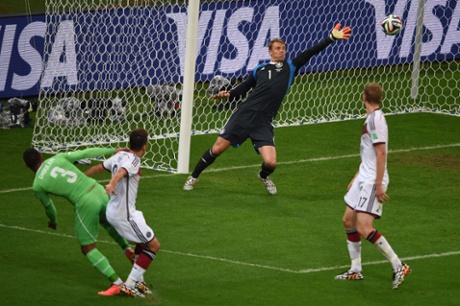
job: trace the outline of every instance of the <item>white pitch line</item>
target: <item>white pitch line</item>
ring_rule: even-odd
[[[23,188],[16,188],[12,189],[0,190],[0,194],[10,193],[15,192],[23,191],[27,191],[33,189],[30,187],[25,187]]]
[[[359,157],[359,154],[349,154],[345,155],[322,157],[317,158],[303,159],[294,161],[278,162],[278,165],[285,165],[301,163],[323,161],[351,158]],[[407,149],[389,150],[389,153],[399,153],[415,151],[424,150],[430,150],[443,148],[454,147],[460,146],[460,143],[456,143],[452,144],[440,145],[435,146],[417,147],[409,148]],[[233,170],[238,169],[244,169],[251,168],[260,167],[260,164],[255,164],[253,165],[237,166],[221,168],[208,169],[207,172],[217,172]],[[31,187],[26,187],[22,188],[19,188],[0,190],[0,194],[11,193],[15,192],[31,190]],[[168,174],[150,175],[142,176],[143,181],[145,179],[164,177],[170,177],[173,175],[169,173]],[[110,180],[99,180],[98,183],[107,182]]]
[[[233,264],[253,267],[297,274],[304,274],[348,268],[350,265],[335,266],[316,268],[295,270],[291,269],[277,267],[257,264],[222,258],[212,256],[195,254],[191,253],[167,250],[162,249],[161,252],[190,257],[224,262]],[[72,235],[51,232],[47,231],[32,229],[16,226],[11,226],[0,223],[0,227],[16,230],[19,230],[60,237],[76,239],[76,237]],[[452,252],[436,253],[425,255],[420,255],[402,258],[402,260],[415,260],[451,256],[460,255],[460,251],[450,251]],[[362,265],[369,265],[386,264],[387,260],[377,261],[363,262]],[[97,242],[116,245],[114,241],[101,240]]]

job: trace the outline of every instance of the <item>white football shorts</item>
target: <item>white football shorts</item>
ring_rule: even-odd
[[[375,184],[361,182],[357,179],[355,179],[351,187],[348,191],[344,197],[345,202],[348,206],[356,211],[363,212],[373,215],[376,218],[380,218],[382,214],[383,203],[380,203],[377,198]],[[387,191],[387,186],[384,185],[384,190]]]
[[[138,244],[145,244],[152,240],[155,234],[151,228],[147,225],[144,217],[142,212],[136,210],[130,214],[129,218],[125,219],[116,219],[107,214],[107,219],[112,226],[116,229],[118,233],[130,242]]]

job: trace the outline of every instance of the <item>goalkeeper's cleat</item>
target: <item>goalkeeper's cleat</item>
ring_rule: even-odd
[[[267,191],[270,195],[274,195],[277,193],[277,189],[275,185],[272,180],[268,177],[265,179],[260,176],[260,172],[258,175],[258,176],[260,180],[265,186]]]
[[[144,282],[137,282],[135,288],[136,288],[142,293],[145,295],[152,295],[152,291],[148,288],[146,283]]]
[[[197,183],[198,179],[199,178],[195,178],[191,176],[189,176],[186,181],[183,188],[185,190],[193,190],[195,184]]]
[[[335,280],[362,280],[364,277],[362,272],[357,272],[350,270],[347,271],[341,274],[335,276]]]
[[[411,269],[408,265],[403,262],[402,261],[402,265],[393,273],[393,276],[392,289],[398,289],[400,285],[401,285],[405,278],[410,272],[411,274]]]
[[[123,284],[120,288],[120,294],[123,295],[129,296],[135,298],[145,298],[145,295],[137,288],[137,284],[133,287],[129,287],[125,285],[127,284]]]
[[[121,285],[118,285],[112,284],[107,290],[98,292],[99,295],[106,296],[112,296],[120,294],[120,291]]]
[[[126,256],[131,263],[132,264],[134,264],[135,260],[135,252],[131,247],[127,247],[129,248],[126,248],[125,253]]]

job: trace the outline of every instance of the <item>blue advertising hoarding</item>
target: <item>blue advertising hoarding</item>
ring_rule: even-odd
[[[50,92],[99,90],[107,90],[145,86],[152,81],[165,83],[180,82],[183,74],[187,17],[186,8],[165,6],[156,8],[146,7],[59,15],[0,18],[0,98],[19,97],[37,95],[40,89]],[[261,62],[269,60],[266,45],[268,39],[279,36],[286,40],[290,58],[324,38],[337,21],[353,28],[353,37],[347,42],[325,50],[315,58],[314,65],[306,65],[301,72],[322,71],[370,67],[408,63],[412,61],[418,1],[387,1],[381,0],[331,1],[327,7],[320,1],[282,0],[249,1],[208,3],[201,5],[199,20],[196,81],[210,80],[215,74],[244,77]],[[460,4],[452,0],[439,1],[427,0],[425,6],[421,61],[438,61],[460,59]],[[396,36],[387,36],[380,30],[378,21],[391,12],[404,19],[404,31]],[[45,52],[45,37],[50,41]],[[334,1],[338,9],[330,10]],[[299,24],[299,15],[305,19]]]

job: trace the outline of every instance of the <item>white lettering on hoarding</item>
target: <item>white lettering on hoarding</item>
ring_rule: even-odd
[[[424,25],[426,29],[432,33],[432,39],[429,41],[422,44],[422,51],[421,55],[423,56],[433,54],[439,47],[441,43],[443,36],[443,26],[441,22],[433,13],[433,8],[436,6],[445,6],[447,1],[448,0],[427,0],[425,4],[424,11]]]
[[[181,75],[184,75],[185,60],[186,44],[186,36],[188,20],[188,17],[186,13],[172,13],[165,15],[169,18],[173,19],[177,27],[178,51],[179,58],[180,62],[180,67]],[[201,46],[201,43],[204,39],[205,30],[203,30],[207,28],[207,25],[212,16],[212,11],[205,11],[200,13],[198,28],[197,47],[196,54],[198,54]]]
[[[441,53],[444,54],[450,53],[453,45],[458,44],[460,44],[460,31],[459,27],[460,21],[460,6],[457,1],[456,6],[453,11],[452,16],[445,38],[445,40],[441,48]]]
[[[7,81],[12,65],[11,61],[14,44],[16,43],[19,57],[31,68],[27,75],[21,75],[15,72],[12,73],[10,89],[17,91],[25,91],[30,89],[40,81],[43,59],[41,54],[35,47],[33,43],[33,37],[40,37],[45,38],[46,26],[44,22],[36,21],[27,25],[19,34],[17,41],[15,41],[17,25],[12,25],[0,26],[0,31],[4,30],[0,56],[0,92],[5,91]],[[48,62],[45,69],[43,78],[42,87],[48,87],[52,85],[54,79],[58,77],[66,77],[68,85],[76,85],[78,82],[78,76],[75,47],[75,33],[72,21],[64,21],[59,26]]]
[[[395,36],[389,36],[384,33],[381,29],[381,22],[385,17],[387,15],[385,10],[386,2],[385,0],[365,0],[369,3],[375,7],[376,29],[377,42],[377,46],[376,50],[378,59],[388,59],[393,47]],[[395,7],[395,10],[391,13],[399,16],[403,16],[406,1],[398,1]],[[407,25],[404,26],[407,27]]]
[[[425,1],[424,8],[424,16],[423,14],[425,28],[432,32],[431,40],[427,42],[422,42],[422,51],[421,55],[424,56],[432,54],[439,46],[441,42],[443,34],[443,28],[441,23],[437,17],[431,14],[432,9],[434,5],[445,5],[446,0],[438,1],[422,0]],[[408,12],[408,16],[405,22],[405,31],[404,38],[400,53],[400,57],[408,57],[412,51],[413,39],[415,36],[416,31],[417,15],[419,3],[419,0],[412,1]]]
[[[424,7],[424,19],[423,26],[431,33],[429,41],[422,41],[422,56],[429,56],[433,54],[441,47],[440,54],[446,54],[450,53],[453,45],[460,43],[460,32],[457,27],[460,20],[460,9],[457,2],[454,9],[450,23],[447,28],[447,32],[443,42],[444,28],[442,22],[434,13],[434,8],[440,6],[447,6],[447,0],[426,0]],[[403,37],[399,53],[399,58],[407,58],[413,51],[413,40],[415,36],[418,6],[420,0],[414,0],[409,3],[407,1],[399,0],[396,4],[393,12],[387,12],[402,17],[406,9],[408,11],[407,16],[404,21],[404,26]],[[377,59],[388,59],[390,55],[396,36],[386,36],[380,29],[380,22],[387,14],[385,11],[386,0],[366,0],[366,2],[374,6],[376,19],[377,49]]]
[[[407,57],[411,53],[414,35],[416,28],[418,0],[414,0],[414,1],[410,3],[410,7],[415,9],[409,9],[407,16],[405,20],[403,20],[404,28],[404,35],[399,54],[400,57]],[[399,2],[404,2],[400,0]]]
[[[47,64],[46,65],[42,81],[42,87],[48,87],[52,86],[54,79],[60,77],[66,77],[68,85],[78,85],[78,76],[75,46],[75,34],[73,20],[65,20],[60,23],[58,29]],[[63,61],[60,60],[63,55]]]
[[[262,16],[256,16],[254,7],[244,7],[229,9],[219,9],[212,11],[201,11],[199,19],[196,56],[202,54],[204,62],[201,69],[198,73],[207,76],[220,72],[228,74],[236,73],[244,69],[251,72],[259,63],[270,60],[266,44],[267,40],[280,36],[280,6],[267,6]],[[33,37],[45,38],[46,24],[40,21],[32,22],[20,30],[16,24],[0,25],[0,92],[11,90],[19,92],[29,90],[38,84],[44,68],[41,87],[51,87],[57,78],[65,79],[69,86],[78,84],[78,66],[76,52],[75,28],[72,20],[64,20],[59,24],[45,67],[42,56],[33,43]],[[445,0],[397,0],[392,12],[386,11],[386,0],[364,0],[374,7],[375,14],[376,48],[375,55],[379,61],[387,59],[397,51],[400,58],[410,57],[413,52],[413,47],[419,1],[425,1],[424,16],[424,26],[426,34],[422,43],[422,56],[441,55],[451,54],[453,47],[460,45],[460,4]],[[178,46],[177,51],[180,61],[180,68],[182,76],[185,64],[187,17],[187,12],[166,14],[172,19],[177,27]],[[387,36],[380,29],[380,21],[390,12],[404,18],[404,31],[398,36]],[[449,19],[444,20],[435,14],[442,9],[451,14]],[[22,62],[18,65],[11,61],[19,58]],[[231,54],[222,52],[227,47],[231,50]],[[26,67],[20,73],[16,66]],[[249,24],[250,33],[246,25],[243,30],[242,24]],[[401,40],[401,46],[394,45]],[[222,46],[223,40],[229,46]],[[91,65],[95,63],[83,63]]]
[[[216,66],[219,49],[220,43],[223,33],[223,27],[225,20],[225,15],[227,11],[225,10],[217,10],[215,13],[214,23],[212,29],[209,42],[207,45],[206,60],[203,71],[203,74],[212,74],[217,68]],[[206,27],[204,28],[200,28],[200,31],[202,31],[201,35],[204,35],[206,31]],[[209,17],[212,17],[212,12],[209,12]]]
[[[238,29],[241,22],[254,22],[254,8],[248,7],[239,8],[227,18],[225,18],[227,10],[207,11],[202,11],[199,18],[199,26],[196,55],[203,45],[206,32],[211,30],[209,44],[206,45],[207,49],[204,67],[202,74],[214,74],[216,70],[227,73],[233,73],[238,71],[246,66],[248,70],[252,70],[256,66],[262,61],[270,59],[265,41],[269,38],[279,37],[279,6],[274,6],[267,8],[262,20],[260,28],[254,35],[257,35],[251,53],[249,49],[249,38]],[[181,65],[181,73],[183,76],[183,68],[185,65],[185,47],[187,23],[187,13],[171,13],[166,16],[172,19],[177,26],[178,36],[179,57]],[[220,43],[224,30],[225,22],[227,23],[226,34],[229,42],[235,49],[235,58],[222,58],[218,64],[218,56],[220,49]],[[215,18],[211,18],[215,12]],[[213,22],[210,28],[209,22]]]
[[[11,58],[14,40],[15,35],[16,31],[16,25],[6,25],[4,28],[3,43],[2,41],[0,56],[0,91],[4,91],[7,79]],[[0,26],[0,32],[2,29]]]
[[[22,76],[14,73],[11,85],[12,89],[20,91],[29,89],[36,85],[39,82],[42,70],[42,56],[34,47],[31,43],[33,37],[37,36],[40,37],[44,37],[46,29],[44,22],[34,22],[27,25],[22,31],[18,40],[18,46],[22,47],[17,49],[20,56],[30,67],[30,73]]]
[[[223,57],[220,64],[219,70],[224,73],[231,73],[239,70],[245,67],[249,54],[249,42],[244,34],[237,30],[239,25],[243,22],[252,22],[254,14],[254,9],[249,7],[244,7],[237,10],[232,14],[228,20],[227,25],[227,36],[230,44],[232,44],[236,50],[236,56],[232,59]]]
[[[270,59],[267,47],[265,43],[267,38],[272,39],[280,36],[279,20],[280,16],[279,8],[278,6],[268,7],[265,13],[264,17],[255,42],[253,48],[251,57],[249,61],[247,69],[252,71],[261,61],[265,61]]]

